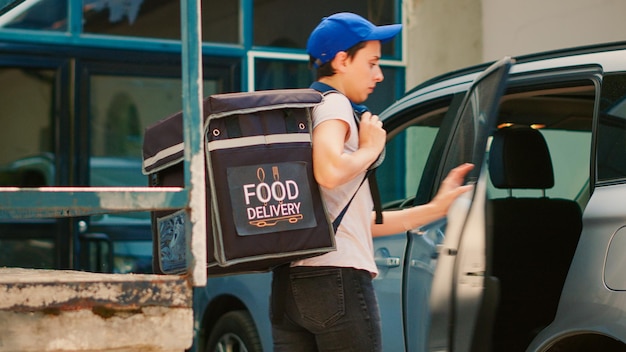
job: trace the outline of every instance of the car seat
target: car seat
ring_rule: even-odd
[[[549,150],[541,132],[529,127],[508,127],[497,130],[494,134],[489,153],[489,169],[491,181],[496,188],[509,190],[508,197],[489,200],[488,221],[493,246],[492,273],[500,282],[500,299],[494,323],[493,351],[524,351],[536,333],[553,321],[561,293],[582,228],[582,217],[579,205],[571,200],[546,197],[546,190],[554,187],[554,175]],[[514,197],[515,189],[539,189],[537,197]]]

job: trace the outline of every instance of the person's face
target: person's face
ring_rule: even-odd
[[[346,90],[345,94],[351,100],[356,103],[363,103],[373,91],[377,83],[382,81],[384,78],[382,71],[379,65],[381,54],[381,45],[380,41],[368,41],[362,49],[358,50],[352,58],[348,58],[346,64],[346,76],[345,86]]]

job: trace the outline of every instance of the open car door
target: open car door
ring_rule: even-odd
[[[491,66],[475,79],[459,110],[456,126],[445,151],[439,179],[443,179],[452,168],[467,162],[476,165],[466,181],[475,183],[474,191],[463,195],[453,203],[445,220],[425,226],[412,236],[428,236],[434,239],[440,238],[430,297],[430,323],[427,351],[489,351],[491,321],[497,302],[498,288],[496,280],[487,276],[487,235],[485,227],[486,173],[484,162],[490,135],[496,128],[498,106],[505,89],[509,71],[513,63],[512,58],[503,58]],[[407,263],[411,262],[412,253],[410,248]]]

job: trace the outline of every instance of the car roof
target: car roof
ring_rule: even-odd
[[[515,63],[511,71],[511,75],[527,72],[543,70],[560,67],[588,65],[601,65],[604,72],[622,71],[626,69],[626,61],[624,57],[626,53],[626,41],[591,45],[541,52],[514,57]],[[420,84],[411,89],[400,99],[386,109],[380,114],[383,119],[397,111],[406,107],[411,101],[420,97],[427,101],[426,95],[432,94],[436,96],[467,90],[474,79],[494,62],[487,62],[477,65],[471,66],[439,75]]]
[[[519,65],[524,63],[535,62],[553,59],[590,54],[595,54],[605,52],[626,50],[626,41],[605,43],[554,50],[515,56],[515,63]],[[472,77],[476,74],[483,71],[496,61],[490,61],[480,64],[471,66],[448,72],[430,79],[421,83],[408,91],[405,95],[408,95],[425,87],[431,86],[437,82],[451,80],[465,76]]]

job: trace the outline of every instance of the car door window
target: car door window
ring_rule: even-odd
[[[499,103],[507,83],[508,73],[513,61],[509,58],[504,58],[488,68],[475,79],[459,110],[458,121],[447,145],[440,177],[445,177],[451,169],[463,163],[471,163],[476,166],[467,178],[477,181],[474,192],[466,193],[450,207],[445,222],[425,226],[429,232],[443,231],[445,237],[438,256],[432,283],[431,297],[438,297],[430,301],[430,334],[428,339],[430,348],[454,350],[456,345],[470,346],[473,340],[480,341],[488,333],[483,325],[479,323],[484,312],[496,303],[491,301],[483,307],[484,299],[493,295],[496,289],[485,276],[486,258],[485,250],[486,246],[484,207],[486,188],[484,177],[480,178],[487,147],[488,138],[495,128]],[[424,343],[414,340],[413,343],[417,346]],[[417,230],[410,235],[420,235]],[[415,329],[424,329],[416,324]],[[406,263],[412,263],[412,256]],[[412,308],[407,305],[407,312]],[[415,252],[410,248],[410,253]]]
[[[445,156],[445,163],[441,175],[442,178],[450,172],[453,168],[464,163],[473,163],[476,167],[468,176],[469,179],[477,179],[485,154],[485,147],[489,136],[493,130],[492,125],[495,121],[498,104],[494,104],[494,97],[499,97],[503,92],[506,80],[502,80],[500,74],[490,74],[480,79],[480,84],[473,89],[467,96],[459,116],[459,123],[456,129],[453,133],[452,139],[454,142],[449,145],[449,149]],[[504,66],[508,73],[509,66]]]
[[[445,121],[455,116],[448,116],[448,106],[453,97],[447,97],[434,108],[430,108],[406,111],[390,117],[390,126],[399,124],[400,128],[391,128],[390,135],[386,148],[386,156],[384,162],[377,170],[377,178],[384,208],[388,210],[413,206],[416,190],[428,172],[429,159],[438,159],[433,154],[439,154],[435,145]],[[374,283],[379,299],[384,336],[388,337],[383,342],[383,348],[390,351],[405,350],[402,335],[402,320],[399,315],[402,311],[402,302],[397,299],[397,294],[403,290],[403,264],[407,243],[407,235],[402,233],[395,236],[376,237],[374,241],[375,257],[379,273]]]
[[[377,170],[377,177],[384,208],[388,210],[405,208],[426,202],[430,199],[435,176],[441,162],[443,149],[464,94],[451,94],[411,104],[404,110],[388,117],[385,122],[389,137],[386,148],[386,159]],[[375,255],[379,273],[374,283],[379,299],[384,336],[383,349],[391,351],[411,350],[405,343],[411,344],[415,341],[425,341],[426,331],[428,298],[435,260],[436,247],[443,239],[443,233],[435,233],[431,236],[415,236],[402,233],[395,236],[376,237],[374,241]],[[407,342],[403,337],[402,319],[399,314],[407,316],[406,326],[411,336]],[[397,297],[398,292],[404,292],[412,303],[407,309]],[[410,263],[404,265],[408,245],[412,249],[408,253]]]
[[[447,110],[442,109],[417,116],[410,115],[404,118],[412,122],[408,127],[404,128],[399,132],[395,132],[392,138],[386,143],[386,156],[384,161],[377,171],[377,176],[384,208],[388,209],[399,208],[412,205],[412,200],[423,176],[430,153]]]
[[[626,178],[626,88],[626,75],[621,74],[617,75],[611,75],[604,77],[602,87],[602,96],[600,108],[600,117],[599,121],[597,161],[598,169],[598,180],[600,183],[621,182]]]
[[[504,188],[495,188],[490,178],[488,186],[489,198],[494,199],[506,197],[511,195],[519,197],[537,197],[546,196],[578,201],[583,210],[589,197],[589,188],[592,128],[596,89],[594,83],[590,81],[583,81],[552,83],[550,87],[533,87],[531,91],[523,90],[506,96],[500,106],[499,128],[508,128],[525,127],[538,130],[547,145],[554,176],[554,185],[546,189],[520,188],[512,190]]]

